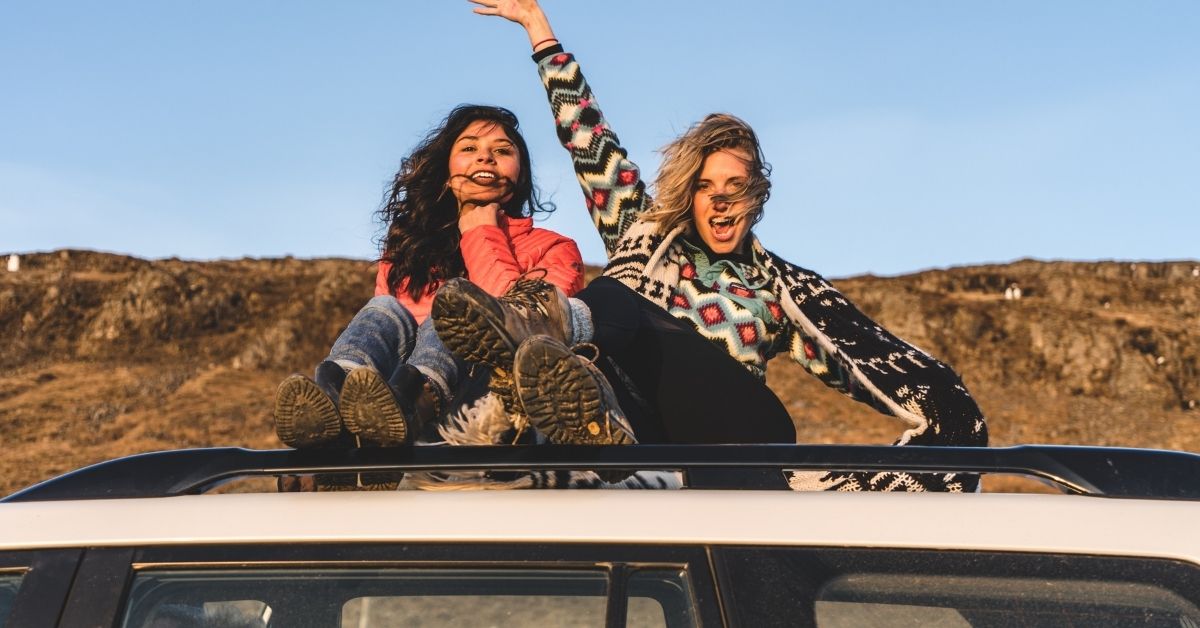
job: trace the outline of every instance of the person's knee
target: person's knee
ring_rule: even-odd
[[[591,301],[614,304],[613,307],[630,308],[636,308],[636,300],[640,296],[627,286],[614,278],[601,275],[589,283],[585,288],[574,296],[591,305]]]
[[[399,312],[400,311],[407,313],[407,309],[393,296],[389,295],[379,295],[370,299],[365,306],[365,308],[382,309],[382,310]]]
[[[362,310],[368,310],[381,312],[402,325],[415,328],[417,324],[414,317],[411,312],[394,297],[389,295],[380,295],[374,297],[368,301]]]
[[[595,324],[598,333],[602,327],[631,332],[637,329],[640,323],[641,313],[638,301],[641,297],[619,281],[608,277],[601,276],[591,282],[575,296],[589,308],[593,324]]]

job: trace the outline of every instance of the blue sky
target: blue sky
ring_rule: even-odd
[[[1020,259],[1197,259],[1200,251],[1200,3],[1191,0],[822,1],[756,0],[712,4],[671,0],[544,0],[560,40],[577,55],[611,124],[648,176],[657,169],[656,149],[709,111],[730,111],[756,127],[773,168],[774,193],[758,231],[765,244],[796,263],[835,277]],[[504,105],[517,112],[531,147],[536,179],[560,210],[542,224],[576,238],[589,263],[604,260],[564,152],[558,145],[524,34],[514,23],[473,15],[466,0],[316,1],[201,0],[64,2],[0,4],[0,253],[79,247],[151,257],[373,257],[378,229],[373,213],[400,159],[455,103],[480,102]]]

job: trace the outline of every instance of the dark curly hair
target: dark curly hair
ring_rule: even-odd
[[[415,301],[421,297],[430,284],[463,275],[465,267],[461,253],[458,225],[458,201],[447,187],[451,149],[457,138],[475,121],[485,121],[499,125],[519,151],[520,174],[512,189],[512,197],[502,207],[509,217],[528,217],[536,213],[551,213],[554,209],[554,204],[541,201],[533,183],[529,153],[516,116],[506,108],[481,105],[460,105],[452,110],[402,162],[378,212],[379,218],[387,227],[382,239],[380,260],[392,263],[387,279],[389,290],[394,294],[407,277],[406,291]]]

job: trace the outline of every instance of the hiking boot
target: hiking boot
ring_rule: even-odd
[[[334,474],[318,474],[311,476],[310,480],[300,482],[301,489],[316,492],[373,491],[397,490],[400,482],[403,478],[403,472],[385,473],[354,473],[349,472]]]
[[[363,446],[399,446],[414,440],[423,426],[439,416],[444,405],[435,386],[416,367],[406,364],[400,366],[389,383],[372,367],[359,367],[350,372],[343,387],[341,409],[347,429],[361,439]]]
[[[529,420],[521,403],[516,393],[516,388],[512,372],[504,370],[493,370],[488,380],[488,390],[493,393],[503,406],[504,410],[515,429],[514,444],[525,432],[529,424]]]
[[[311,492],[350,491],[359,490],[361,474],[353,473],[343,473],[339,474],[289,475],[278,476],[277,484],[277,492]]]
[[[342,422],[338,407],[341,388],[347,376],[342,367],[332,361],[323,361],[317,366],[314,380],[298,373],[291,375],[282,382],[277,390],[274,408],[274,419],[277,436],[287,446],[298,449],[333,444],[342,432]]]
[[[636,444],[636,439],[617,402],[615,394],[606,378],[591,361],[575,353],[559,340],[546,336],[535,336],[523,342],[517,351],[514,368],[516,392],[532,425],[552,442],[560,444]]]
[[[521,279],[502,297],[496,299],[466,279],[456,278],[447,282],[436,294],[432,306],[432,315],[437,334],[449,350],[466,361],[484,364],[496,370],[511,372],[517,349],[525,339],[535,335],[546,335],[565,343],[570,342],[571,330],[570,304],[566,296],[552,284],[540,279]]]

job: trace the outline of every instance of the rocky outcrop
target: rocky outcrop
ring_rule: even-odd
[[[181,446],[230,445],[278,447],[269,423],[275,384],[290,371],[308,371],[324,354],[345,323],[373,293],[374,269],[368,261],[337,259],[144,260],[125,256],[73,250],[22,255],[18,272],[0,272],[0,443],[0,494],[60,472],[116,455]],[[1200,452],[1200,262],[1023,262],[934,270],[896,277],[855,277],[834,281],[860,308],[894,332],[956,367],[990,421],[993,445],[1035,442],[1166,447]],[[900,425],[827,389],[782,358],[771,363],[769,382],[794,415],[800,440],[807,442],[890,442]]]
[[[838,282],[869,314],[955,365],[968,375],[1035,393],[1048,393],[1116,400],[1138,398],[1164,409],[1192,410],[1200,401],[1200,264],[1193,262],[1124,263],[1110,262],[1086,263],[1021,261],[1012,264],[940,270],[887,279],[861,277]],[[1005,289],[1018,285],[1021,298],[1005,299]]]
[[[373,292],[372,266],[366,261],[340,260],[252,259],[206,262],[171,260],[151,261],[92,252],[63,250],[55,253],[23,255],[21,271],[0,276],[0,334],[14,341],[0,351],[0,360],[12,367],[69,360],[154,362],[166,359],[183,363],[238,362],[237,368],[281,368],[315,354]]]

